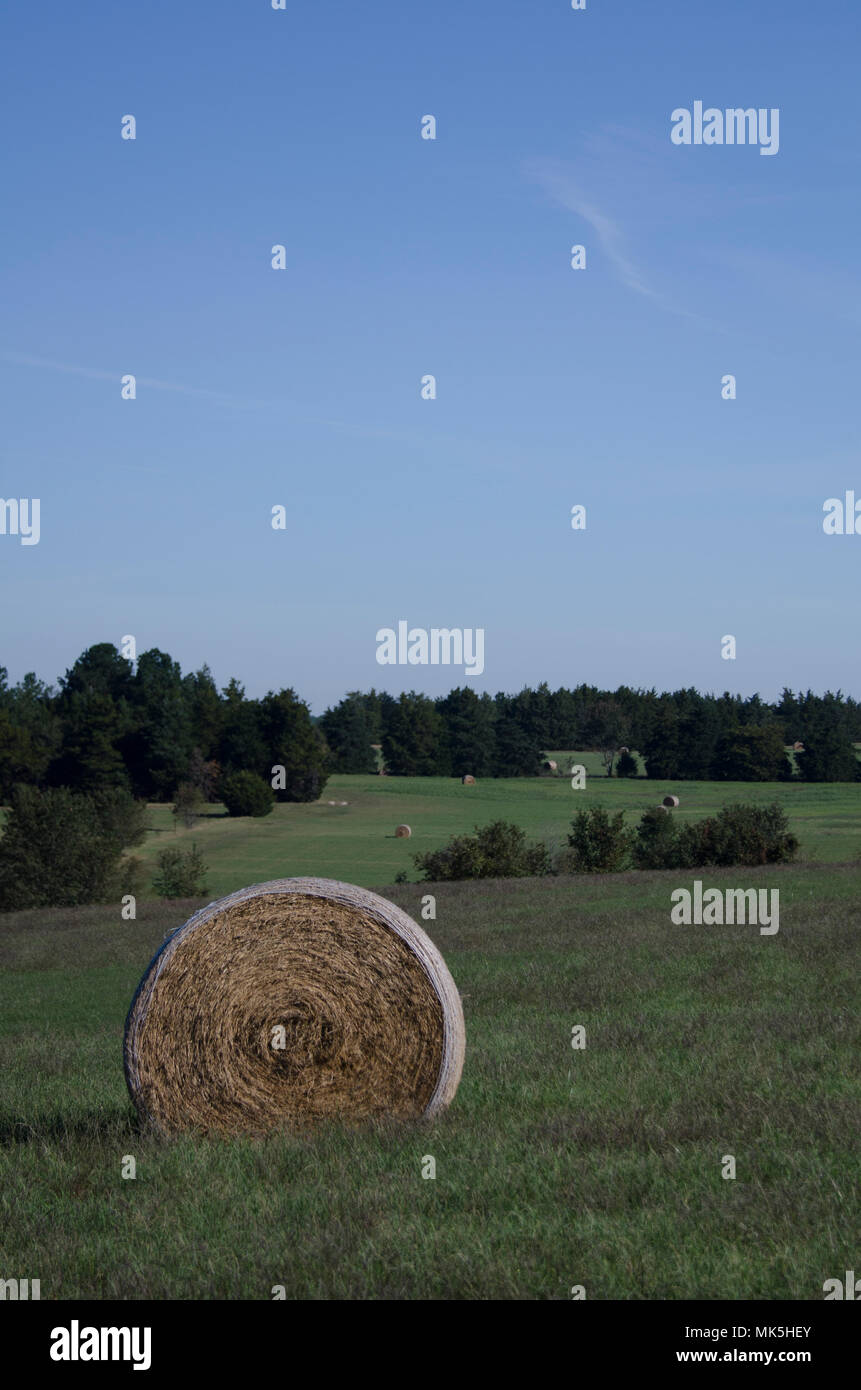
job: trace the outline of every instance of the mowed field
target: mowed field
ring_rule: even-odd
[[[564,847],[573,815],[580,807],[601,803],[611,810],[624,810],[631,826],[669,791],[680,796],[679,820],[698,819],[733,801],[781,802],[801,843],[801,857],[810,862],[841,863],[861,855],[861,784],[668,783],[600,777],[600,756],[590,753],[566,754],[584,764],[588,775],[586,788],[574,792],[569,776],[488,780],[464,787],[458,779],[332,776],[318,803],[280,804],[266,818],[230,820],[221,806],[211,805],[190,831],[177,826],[169,805],[150,805],[150,832],[134,853],[144,859],[150,880],[159,849],[172,844],[196,843],[209,867],[207,882],[211,896],[219,896],[255,882],[304,874],[335,878],[369,887],[393,882],[399,872],[417,880],[413,854],[442,846],[452,836],[500,818],[518,823],[531,838],[541,838],[556,848]],[[400,822],[411,826],[413,838],[399,841],[393,833]],[[347,800],[348,806],[327,804]]]
[[[175,835],[168,810],[158,809],[145,851],[194,837],[210,866],[210,897],[271,876],[311,873],[375,886],[419,920],[422,894],[435,894],[436,920],[422,922],[442,951],[463,996],[468,1048],[461,1087],[449,1112],[430,1124],[333,1127],[261,1140],[159,1139],[138,1130],[122,1073],[122,1026],[135,986],[157,946],[201,903],[142,900],[136,922],[121,921],[118,905],[0,915],[0,1277],[40,1278],[42,1298],[268,1299],[279,1284],[291,1299],[566,1299],[581,1284],[589,1299],[822,1299],[822,1282],[857,1266],[858,929],[861,924],[861,787],[705,786],[591,781],[586,792],[572,793],[569,779],[477,784],[345,776],[331,779],[323,795],[350,806],[283,806],[259,823],[213,817]],[[574,808],[597,800],[636,813],[668,791],[682,796],[681,815],[702,815],[731,800],[782,800],[802,841],[803,863],[771,869],[703,871],[707,886],[780,888],[780,931],[766,938],[754,926],[682,927],[670,923],[670,893],[693,875],[641,873],[439,885],[389,885],[400,868],[414,876],[411,853],[499,816],[561,844]],[[409,843],[388,838],[401,820],[415,828]],[[586,1049],[571,1049],[572,1026],[586,1027]],[[421,1179],[425,1155],[436,1157],[436,1180]],[[725,1155],[736,1158],[736,1180],[720,1176]],[[134,1181],[120,1175],[128,1154],[138,1163]]]

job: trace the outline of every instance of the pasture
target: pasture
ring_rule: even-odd
[[[374,886],[418,919],[422,894],[435,894],[436,919],[422,922],[442,951],[463,996],[468,1041],[463,1081],[450,1111],[432,1123],[325,1128],[253,1141],[189,1137],[169,1142],[140,1131],[126,1094],[121,1055],[124,1018],[137,981],[160,942],[200,903],[141,900],[136,921],[123,921],[115,905],[0,915],[0,1276],[40,1278],[43,1298],[270,1299],[275,1285],[298,1299],[566,1299],[581,1284],[589,1299],[822,1299],[822,1281],[856,1265],[857,959],[861,874],[857,851],[861,789],[839,786],[705,786],[591,781],[587,792],[573,793],[568,779],[479,784],[346,776],[329,781],[322,805],[279,807],[263,821],[232,821],[217,814],[175,833],[168,808],[156,808],[145,854],[165,843],[195,838],[210,866],[210,897],[270,877],[308,872]],[[680,927],[670,923],[670,892],[692,875],[646,873],[386,887],[415,850],[439,846],[451,834],[500,816],[561,842],[579,796],[636,813],[670,790],[682,796],[681,815],[701,815],[732,799],[782,800],[802,841],[803,863],[771,869],[708,871],[708,885],[780,887],[780,932],[765,938],[752,926]],[[414,826],[411,842],[392,838],[399,820]],[[575,1024],[586,1028],[586,1049],[570,1046]],[[436,1157],[436,1179],[421,1178],[426,1155]],[[721,1177],[725,1155],[736,1158],[736,1179]],[[121,1177],[127,1156],[137,1160],[134,1180]]]
[[[442,846],[453,835],[471,831],[473,826],[502,818],[516,822],[533,838],[545,839],[554,849],[564,847],[572,816],[580,807],[603,802],[612,811],[623,809],[631,825],[669,791],[680,795],[679,820],[698,819],[733,801],[781,802],[801,843],[801,857],[808,862],[837,863],[858,857],[861,840],[861,784],[705,783],[612,779],[594,775],[598,754],[574,754],[587,768],[587,788],[573,792],[570,776],[487,780],[463,787],[458,779],[331,776],[318,803],[278,804],[267,817],[229,819],[221,806],[210,805],[191,830],[177,826],[169,805],[150,805],[150,827],[145,843],[134,850],[151,872],[158,852],[164,845],[195,841],[209,867],[207,882],[211,896],[218,896],[255,882],[302,874],[336,878],[367,887],[394,882],[399,871],[416,880],[413,854]],[[395,827],[402,822],[412,827],[411,839],[395,839]],[[348,806],[328,805],[329,801],[348,801]]]

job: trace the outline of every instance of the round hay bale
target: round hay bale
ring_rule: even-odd
[[[544,770],[551,771],[557,771],[557,765],[556,761],[552,760],[545,760],[543,764]]]
[[[797,741],[793,744],[793,751],[797,752],[804,751],[804,747],[803,742]]]
[[[664,807],[669,808],[673,808],[679,806],[679,797],[672,795],[664,796],[663,803]]]
[[[374,1116],[406,1119],[433,1115],[451,1103],[459,1082],[466,1043],[459,994],[439,952],[420,927],[395,905],[366,890],[332,880],[295,878],[257,884],[207,905],[170,936],[150,964],[133,999],[126,1023],[124,1057],[127,1085],[140,1117],[164,1134],[186,1131],[256,1134],[324,1119],[356,1120]]]
[[[463,785],[474,785],[476,781],[475,777],[468,774],[463,776],[461,780]]]
[[[657,810],[668,814],[670,808],[662,803],[658,804],[656,808]]]
[[[410,827],[404,823],[396,827],[395,832],[395,836],[398,838],[407,838],[411,837],[412,832]]]
[[[619,754],[625,754],[630,752],[628,747],[623,746],[618,750]]]

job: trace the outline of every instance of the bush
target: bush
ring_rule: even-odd
[[[42,790],[20,784],[13,789],[9,814],[0,844],[0,910],[75,905],[109,900],[114,892],[120,857],[125,846],[140,842],[145,832],[145,808],[120,788],[88,795],[61,788]]]
[[[208,891],[205,879],[207,868],[196,846],[192,845],[191,849],[183,850],[178,847],[169,847],[160,852],[157,858],[157,871],[153,879],[153,887],[158,895],[166,898],[197,897],[205,895]]]
[[[799,846],[798,838],[789,831],[785,813],[779,803],[761,806],[740,803],[725,807],[715,816],[682,828],[679,836],[683,867],[747,865],[751,866],[789,862],[796,857]]]
[[[639,769],[637,759],[630,752],[626,751],[620,754],[616,766],[616,776],[624,778],[639,776]]]
[[[642,870],[657,869],[673,869],[689,866],[685,863],[678,829],[673,815],[654,807],[643,813],[633,841],[632,852],[634,867]]]
[[[481,828],[475,826],[475,835],[455,837],[442,849],[412,856],[417,867],[430,881],[458,881],[467,879],[542,876],[551,872],[550,855],[546,845],[541,842],[529,845],[523,830],[511,823],[497,821]]]
[[[595,806],[578,812],[572,822],[572,831],[568,836],[569,851],[567,861],[573,872],[604,873],[618,871],[624,868],[630,852],[631,836],[624,823],[624,812],[618,812],[611,818],[603,807]]]
[[[220,797],[231,817],[240,816],[262,817],[270,813],[274,807],[275,797],[271,786],[259,775],[250,771],[239,771],[223,777],[220,784]]]

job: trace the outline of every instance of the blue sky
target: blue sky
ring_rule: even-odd
[[[822,502],[861,486],[858,440],[859,345],[857,61],[861,12],[856,2],[592,0],[578,13],[564,0],[469,0],[265,3],[27,4],[12,0],[3,17],[3,164],[0,496],[41,498],[40,544],[0,535],[0,665],[53,680],[86,646],[130,634],[193,668],[208,661],[220,685],[237,674],[252,695],[292,684],[317,712],[352,688],[447,690],[465,680],[449,667],[379,667],[374,634],[387,626],[484,628],[487,653],[478,691],[579,683],[778,693],[782,684],[861,693],[857,621],[861,536],[825,536]],[[767,158],[754,147],[674,147],[671,111],[701,100],[716,107],[780,108],[780,153]],[[570,530],[572,504],[587,505],[587,530]],[[737,636],[737,660],[720,660],[720,637]],[[572,244],[587,246],[587,270],[569,268]],[[287,271],[270,268],[273,244],[287,246]],[[120,399],[123,374],[136,374],[137,400]],[[423,374],[437,376],[437,400],[420,399]],[[423,115],[437,117],[437,141],[419,138]],[[271,530],[273,505],[287,505],[287,530]],[[738,399],[721,400],[721,378],[736,375]],[[123,115],[136,116],[136,141],[119,138]]]

